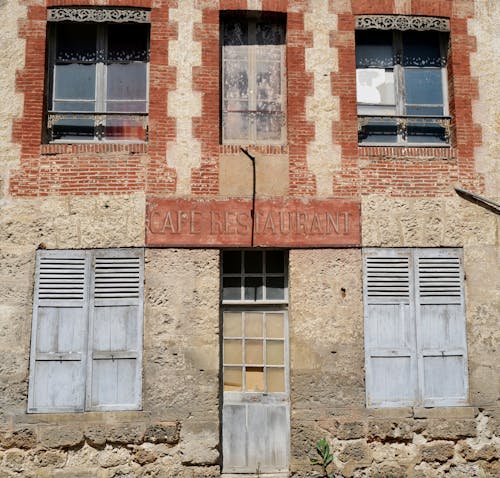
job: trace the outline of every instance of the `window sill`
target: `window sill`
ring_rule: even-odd
[[[148,144],[143,142],[142,143],[130,142],[82,142],[80,143],[59,143],[41,144],[40,154],[44,155],[67,154],[76,153],[106,153],[110,152],[147,153],[148,149]]]
[[[148,417],[151,414],[142,410],[114,410],[108,411],[61,412],[33,413],[28,412],[24,414],[16,416],[15,420],[20,423],[45,423],[49,424],[56,423],[58,424],[82,422],[99,421],[128,422],[134,420],[141,420]]]

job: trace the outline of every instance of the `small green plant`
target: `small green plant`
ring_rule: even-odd
[[[318,465],[322,467],[323,478],[335,478],[334,474],[328,472],[328,466],[332,463],[333,459],[333,454],[330,449],[330,447],[325,437],[324,437],[316,443],[316,452],[319,458],[310,458],[311,465],[312,464]]]

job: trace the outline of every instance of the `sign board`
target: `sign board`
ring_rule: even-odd
[[[252,201],[248,199],[172,199],[150,198],[147,205],[146,230],[146,246],[209,247],[298,247],[360,246],[360,202],[334,199],[328,200],[304,199],[258,199],[255,203],[255,210],[252,215]]]

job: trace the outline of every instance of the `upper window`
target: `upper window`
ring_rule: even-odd
[[[423,31],[410,30],[412,24],[394,21],[380,24],[373,22],[367,25],[358,21],[358,28],[356,36],[357,97],[359,124],[359,143],[404,144],[427,144],[432,145],[447,144],[449,140],[449,128],[447,86],[447,73],[448,33],[432,30],[433,24],[429,25],[423,20],[415,27],[430,28]],[[392,28],[404,27],[406,31],[394,29],[377,29],[382,26]]]
[[[149,24],[133,22],[138,18],[143,20],[148,17],[133,14],[148,12],[131,10],[80,9],[63,9],[73,14],[59,15],[60,9],[49,10],[49,34],[48,38],[47,117],[47,141],[143,141],[147,141],[149,36]]]
[[[79,251],[73,250],[39,251],[37,255],[31,347],[28,411],[32,413],[55,412],[71,412],[139,409],[141,405],[142,365],[144,254],[140,249]]]
[[[228,17],[222,23],[222,142],[226,144],[284,144],[285,137],[285,23],[275,16],[266,15],[259,17]]]
[[[461,249],[365,249],[364,254],[364,302],[367,405],[371,407],[410,406],[455,406],[467,404],[468,390],[466,335],[463,276],[463,257]]]

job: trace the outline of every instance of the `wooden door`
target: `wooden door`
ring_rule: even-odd
[[[257,309],[225,310],[223,316],[223,411],[222,415],[223,465],[223,473],[287,473],[289,464],[289,445],[290,415],[288,373],[288,328],[286,311],[282,310]]]

